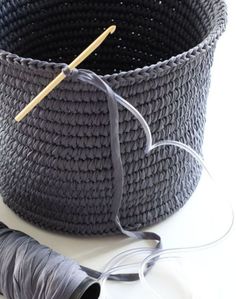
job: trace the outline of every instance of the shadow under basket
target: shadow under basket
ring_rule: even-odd
[[[203,140],[207,97],[210,79],[210,73],[216,41],[225,29],[226,19],[226,7],[222,0],[125,0],[120,2],[116,0],[73,1],[69,0],[10,1],[2,0],[0,11],[1,28],[0,37],[0,192],[5,203],[14,211],[28,221],[47,229],[82,235],[118,233],[112,217],[111,207],[115,199],[116,185],[116,170],[112,161],[110,119],[107,95],[93,86],[68,77],[21,122],[16,124],[14,118],[62,69],[68,63],[90,44],[103,30],[112,24],[117,24],[117,30],[101,47],[82,64],[81,68],[92,70],[102,77],[115,92],[136,107],[150,126],[154,142],[168,139],[181,141],[200,153]],[[127,229],[138,229],[161,221],[184,205],[197,186],[201,173],[200,167],[188,153],[172,146],[166,146],[145,154],[146,139],[145,134],[137,119],[128,111],[118,104],[119,120],[119,137],[123,176],[122,202],[119,214],[122,225]]]

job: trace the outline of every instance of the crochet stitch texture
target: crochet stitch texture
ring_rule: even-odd
[[[223,0],[106,0],[82,1],[40,0],[36,1],[22,0],[14,1],[0,0],[0,192],[5,203],[18,214],[32,223],[48,229],[83,235],[116,233],[117,229],[111,217],[111,207],[114,197],[114,167],[111,156],[110,127],[108,101],[106,94],[90,85],[68,77],[20,123],[13,121],[16,114],[35,96],[76,56],[106,27],[113,23],[117,25],[117,31],[96,53],[80,66],[92,70],[101,76],[115,92],[134,105],[148,122],[155,142],[166,139],[177,140],[187,144],[201,153],[204,131],[207,97],[210,80],[210,74],[216,42],[224,30],[226,22],[226,8]],[[146,140],[144,132],[139,123],[129,111],[118,105],[120,150],[124,174],[124,182],[120,215],[122,226],[127,229],[136,229],[159,222],[182,207],[194,191],[201,175],[201,170],[197,162],[182,150],[169,146],[157,149],[148,155],[144,152]]]

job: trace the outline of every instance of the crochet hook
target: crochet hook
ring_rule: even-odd
[[[66,76],[62,71],[58,76],[49,83],[35,98],[14,118],[18,122],[22,120],[27,114],[31,112],[33,108],[37,105],[52,91],[65,79]],[[68,69],[72,70],[78,66],[80,64],[93,52],[99,47],[108,36],[109,34],[113,34],[117,28],[115,27],[117,26],[113,25],[108,28],[92,43],[76,58],[69,64]]]

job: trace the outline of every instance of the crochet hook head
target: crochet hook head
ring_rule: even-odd
[[[62,71],[58,76],[49,83],[35,98],[14,118],[18,122],[22,120],[27,114],[31,112],[33,108],[37,105],[52,91],[65,79],[66,76]],[[80,64],[93,52],[101,45],[108,36],[109,34],[113,34],[117,28],[115,27],[117,26],[113,25],[108,28],[92,43],[74,60],[69,64],[68,68],[71,70],[75,68]]]

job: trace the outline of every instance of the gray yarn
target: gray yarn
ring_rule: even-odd
[[[97,75],[93,72],[88,70],[79,69],[79,70],[76,69],[71,71],[68,66],[65,66],[62,71],[66,76],[70,76],[74,79],[87,83],[91,84],[101,90],[107,94],[108,102],[110,102],[109,106],[110,124],[111,148],[113,162],[114,176],[114,194],[115,196],[111,207],[112,217],[117,226],[121,232],[129,237],[136,239],[140,239],[151,240],[157,241],[156,247],[159,248],[161,244],[161,238],[157,234],[150,232],[146,232],[130,231],[124,230],[120,222],[119,217],[119,212],[121,204],[122,199],[123,181],[123,170],[122,163],[120,157],[119,125],[118,120],[119,120],[117,106],[117,94]]]
[[[67,18],[67,14],[56,13],[76,6],[76,13],[85,11],[79,6],[88,5],[81,1],[67,1],[67,8],[58,0],[58,7],[53,0],[55,11],[50,10],[51,1],[28,2],[25,6],[23,0],[13,4],[2,1],[1,14],[9,14],[11,26],[2,18],[2,37],[0,43],[0,68],[0,191],[6,204],[21,216],[35,224],[54,230],[78,234],[111,234],[119,231],[114,221],[112,206],[118,203],[122,192],[120,211],[121,225],[127,230],[137,229],[161,221],[184,205],[195,189],[201,173],[199,166],[189,155],[176,148],[168,147],[156,151],[147,156],[144,152],[145,144],[145,135],[137,120],[125,109],[107,100],[107,94],[90,85],[79,81],[75,78],[69,77],[22,122],[18,124],[13,121],[15,115],[66,65],[62,63],[51,63],[44,61],[43,55],[47,55],[43,48],[26,46],[21,40],[30,36],[25,33],[12,41],[10,31],[15,29],[17,35],[23,27],[27,30],[28,26],[20,26],[14,15],[21,13],[29,16],[22,21],[31,23],[32,11],[42,9],[45,14],[54,13],[62,18]],[[167,139],[178,140],[189,145],[197,152],[201,151],[204,130],[206,103],[209,86],[210,73],[216,41],[224,29],[226,18],[225,6],[222,0],[164,1],[162,7],[155,1],[129,1],[124,5],[127,11],[132,8],[132,13],[140,15],[134,33],[152,28],[152,33],[142,34],[143,39],[132,52],[136,62],[132,62],[135,69],[100,77],[117,93],[137,108],[149,124],[155,141]],[[114,57],[113,65],[122,70],[127,70],[128,56],[123,63],[122,57],[115,59],[121,51],[108,41],[100,56],[87,62],[86,67],[99,73],[99,63],[107,59],[108,63],[104,63],[104,71],[111,69],[111,57]],[[123,190],[118,189],[118,182],[114,162],[114,148],[120,152],[123,169]],[[111,0],[108,5],[115,6],[112,18],[123,26],[119,18],[124,7],[119,3],[117,7]],[[157,32],[165,45],[158,42],[152,44],[152,56],[145,59],[152,37]],[[117,127],[118,113],[119,108],[119,130],[120,150],[117,146],[117,136],[111,136],[112,119]],[[42,61],[21,57],[9,52],[15,52],[23,56],[30,48],[33,57],[40,57]],[[109,14],[104,3],[95,1],[94,4],[104,15]],[[130,46],[134,40],[123,34],[121,28],[121,34],[126,46]],[[83,18],[69,14],[68,25],[74,19],[83,22]],[[64,31],[59,28],[61,42],[67,39]],[[142,58],[144,67],[137,69],[139,54]],[[156,52],[155,60],[164,59],[154,65],[150,65]],[[172,20],[176,20],[175,26],[166,32],[166,28],[172,24]],[[132,24],[136,26],[127,16],[126,29]],[[48,22],[55,22],[53,17],[43,17]],[[55,19],[57,26],[68,24]],[[153,22],[153,11],[160,22]],[[111,104],[115,110],[114,119],[111,113]],[[96,31],[86,23],[84,27]],[[178,16],[170,19],[170,13]],[[53,47],[55,40],[51,34],[52,42]],[[84,41],[77,36],[75,40]],[[39,53],[33,51],[37,48]]]
[[[1,223],[0,224],[0,292],[8,299],[80,299],[90,287],[94,287],[92,295],[85,298],[96,299],[99,297],[100,289],[98,282],[96,282],[83,271],[77,262],[58,254],[49,248],[40,244],[30,237],[21,232],[11,230]]]
[[[94,72],[87,70],[80,69],[80,70],[75,69],[71,71],[68,66],[65,66],[62,71],[67,76],[69,76],[76,80],[81,81],[85,83],[90,84],[103,91],[107,95],[108,101],[109,117],[110,131],[110,135],[111,153],[114,175],[114,195],[111,207],[112,217],[115,222],[119,211],[122,199],[122,194],[124,177],[120,151],[119,128],[119,117],[118,113],[117,100],[115,99],[116,95],[110,87],[98,76]]]
[[[0,261],[1,265],[0,274],[0,294],[3,294],[8,299],[14,298],[25,299],[48,299],[59,298],[79,299],[83,297],[83,299],[98,299],[100,292],[100,285],[98,280],[103,273],[83,266],[79,266],[77,262],[60,255],[49,248],[40,244],[35,240],[26,234],[16,230],[9,229],[4,223],[0,222]],[[136,281],[140,279],[138,273],[123,273],[119,274],[112,274],[107,279],[115,281]],[[146,275],[158,259],[154,259],[146,266],[145,275]],[[143,233],[144,237],[150,239],[155,233]]]

